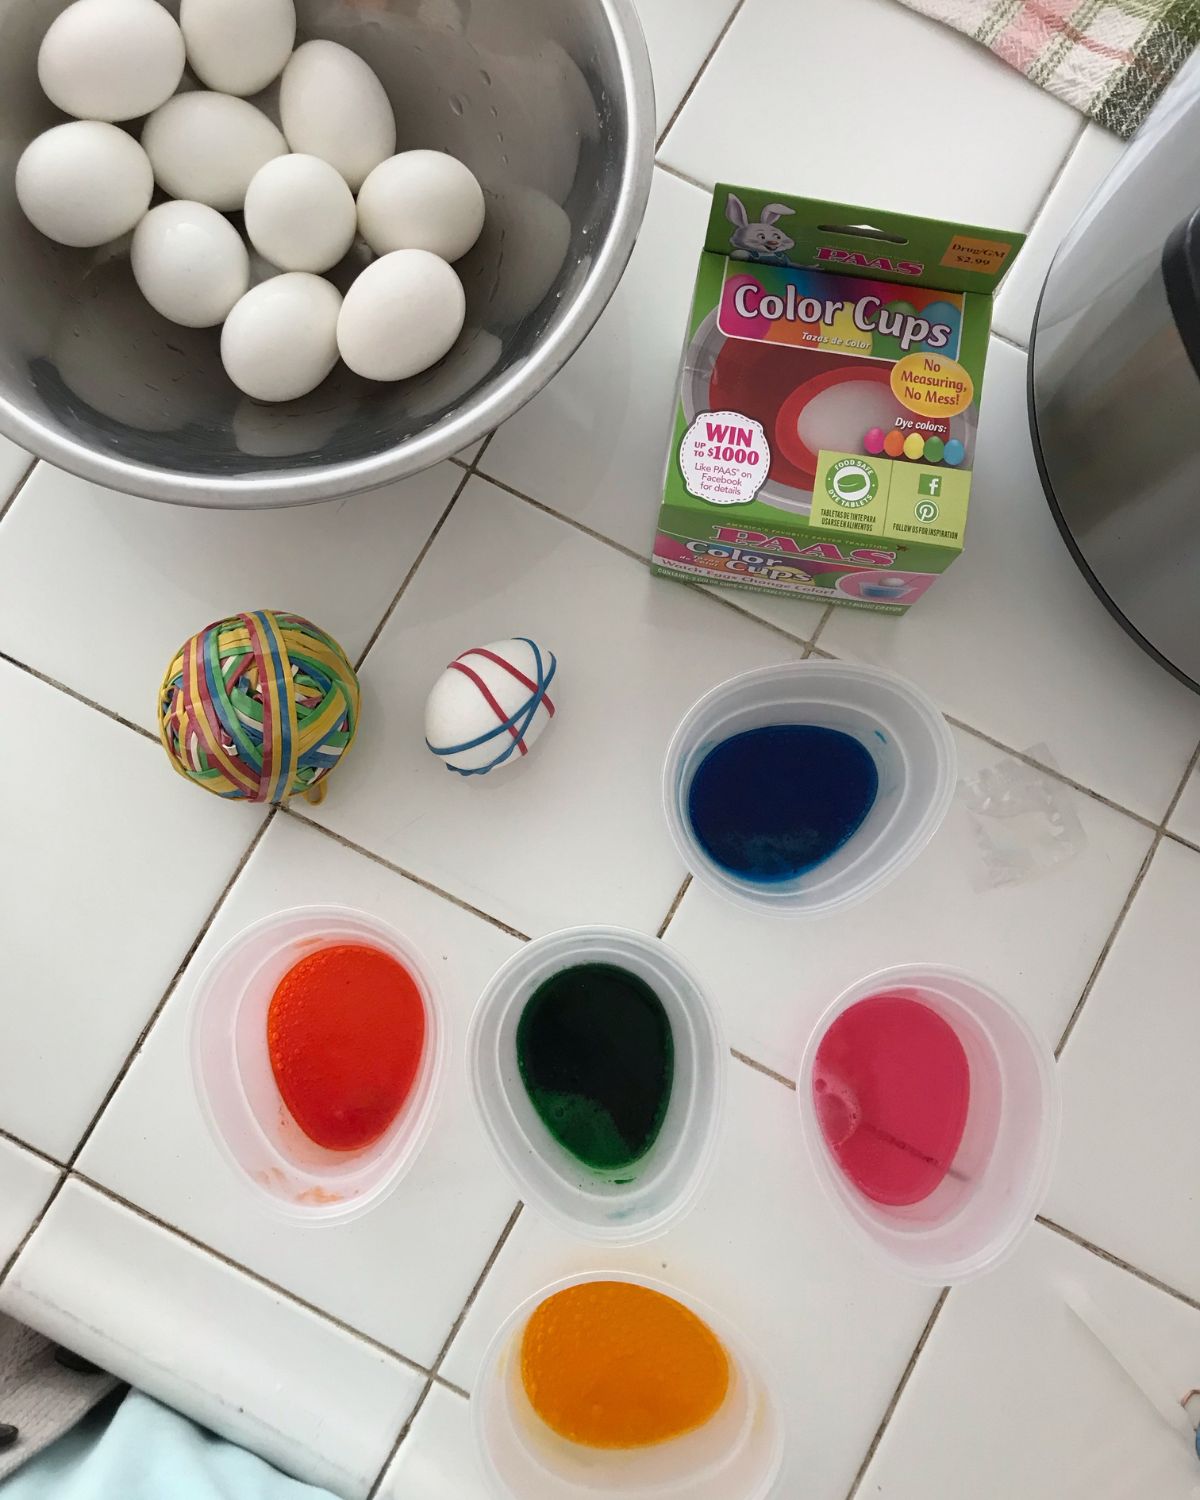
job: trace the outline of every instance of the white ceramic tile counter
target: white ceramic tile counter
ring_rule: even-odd
[[[1121,146],[964,39],[887,0],[643,0],[663,138],[645,227],[623,284],[588,342],[551,386],[485,445],[402,485],[338,505],[244,517],[147,505],[79,483],[0,442],[0,954],[0,1305],[277,1462],[354,1500],[488,1500],[471,1442],[470,1399],[484,1345],[516,1301],[580,1266],[639,1266],[722,1308],[760,1351],[792,1430],[777,1500],[1180,1500],[1197,1492],[1196,1460],[1064,1307],[1068,1288],[1086,1287],[1172,1387],[1200,1384],[1195,1061],[1200,1052],[1195,913],[1200,900],[1200,703],[1134,649],[1078,577],[1053,527],[1032,466],[1024,414],[1024,349],[1040,279],[1060,237]],[[1030,245],[999,299],[966,557],[907,621],[715,594],[653,579],[645,568],[690,281],[709,183],[720,175],[1031,229]],[[661,751],[690,701],[736,670],[815,652],[891,666],[920,682],[955,721],[963,778],[1020,763],[1069,837],[1069,856],[1030,879],[1007,879],[1002,836],[959,797],[943,830],[903,879],[854,911],[799,927],[759,921],[687,887],[657,805]],[[943,1296],[885,1272],[848,1239],[819,1193],[801,1145],[791,1078],[815,1015],[865,971],[916,959],[961,965],[1003,991],[1061,1056],[1066,1108],[1062,1153],[1042,1224],[996,1275]],[[607,1256],[519,1208],[465,1096],[462,1046],[472,1005],[491,972],[529,936],[571,923],[608,921],[661,930],[704,978],[730,1033],[727,1124],[713,1176],[696,1209],[658,1242]],[[187,1007],[202,965],[247,922],[286,905],[330,900],[377,911],[407,933],[435,970],[451,1024],[450,1083],[425,1152],[386,1206],[341,1228],[312,1232],[272,1218],[231,1174],[207,1134],[188,1081]],[[271,816],[207,799],[170,774],[151,733],[158,674],[184,635],[224,610],[266,603],[311,613],[363,661],[364,732],[324,805]],[[521,772],[479,786],[446,776],[414,729],[431,674],[466,644],[521,632],[542,637],[561,657],[560,722]],[[888,59],[890,77],[932,77],[953,130],[914,180],[910,147],[884,116],[892,91],[869,87],[844,108],[844,70],[816,59],[858,56],[863,44]]]

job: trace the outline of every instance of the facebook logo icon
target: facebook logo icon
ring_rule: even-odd
[[[919,475],[918,494],[935,497],[939,495],[942,483],[942,476],[930,473]]]

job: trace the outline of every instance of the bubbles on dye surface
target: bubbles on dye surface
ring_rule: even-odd
[[[671,1097],[674,1049],[670,1023],[660,999],[645,981],[614,964],[585,963],[566,967],[540,984],[526,1003],[519,1019],[515,1046],[519,1073],[532,1106],[554,1140],[586,1167],[602,1172],[625,1169],[648,1154],[661,1129]]]
[[[534,1411],[556,1434],[572,1442],[598,1449],[633,1449],[661,1444],[703,1426],[721,1409],[730,1385],[730,1360],[712,1328],[682,1303],[651,1288],[628,1282],[592,1280],[563,1290],[544,1300],[529,1317],[521,1342],[521,1380]]]

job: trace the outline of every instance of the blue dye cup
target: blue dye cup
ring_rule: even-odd
[[[686,865],[700,882],[743,907],[788,916],[817,914],[860,901],[900,873],[930,841],[950,807],[956,779],[956,750],[951,730],[932,702],[911,683],[875,667],[809,660],[760,669],[728,680],[698,701],[682,720],[667,751],[663,781],[664,809],[672,837]],[[851,836],[823,861],[790,879],[762,883],[739,875],[713,859],[695,834],[688,811],[692,780],[710,750],[735,735],[767,726],[799,724],[826,727],[852,736],[870,753],[878,773],[878,791],[869,812]]]

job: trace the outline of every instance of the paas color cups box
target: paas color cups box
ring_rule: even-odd
[[[655,572],[808,597],[896,614],[905,612],[962,551],[994,289],[1023,241],[1023,235],[718,184],[695,287],[653,560]]]

